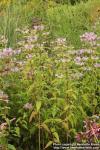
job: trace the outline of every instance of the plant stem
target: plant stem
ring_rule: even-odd
[[[40,136],[40,111],[39,114],[39,150],[40,150],[40,139],[41,141]]]

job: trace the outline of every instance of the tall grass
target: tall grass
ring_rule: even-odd
[[[93,19],[97,17],[96,15],[97,13],[95,9],[93,8],[100,8],[100,1],[98,0],[90,0],[86,3],[81,3],[73,6],[69,5],[61,5],[49,2],[44,2],[41,0],[12,0],[8,0],[9,3],[5,3],[2,5],[0,5],[0,33],[8,37],[9,41],[8,42],[8,46],[14,46],[16,43],[18,37],[15,31],[16,28],[27,26],[29,24],[31,27],[32,18],[36,17],[40,17],[50,28],[53,36],[63,36],[68,38],[74,46],[79,47],[81,46],[79,38],[79,35],[88,30],[91,30],[91,24]],[[94,14],[91,13],[93,12]]]
[[[97,8],[100,8],[100,1],[97,0],[93,1],[92,2],[91,0],[86,3],[81,3],[74,6],[66,5],[59,6],[59,5],[53,8],[50,8],[47,12],[47,14],[48,18],[47,18],[49,23],[52,28],[53,33],[57,36],[59,35],[62,36],[68,37],[75,46],[80,46],[80,41],[78,37],[79,37],[79,35],[86,31],[89,31],[93,29],[91,28],[94,22],[92,21],[95,21],[98,14],[100,14],[98,11],[97,13]]]
[[[3,35],[7,36],[8,40],[8,45],[13,46],[15,45],[17,39],[17,35],[15,29],[21,27],[26,26],[29,22],[30,16],[34,14],[32,14],[34,10],[34,9],[30,11],[30,7],[28,6],[29,4],[27,3],[23,4],[25,3],[21,3],[23,2],[19,0],[18,1],[14,0],[12,1],[9,2],[11,3],[7,3],[5,8],[3,10],[2,8],[3,16],[1,13],[0,20],[0,31]]]

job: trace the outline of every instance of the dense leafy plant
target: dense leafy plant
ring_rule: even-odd
[[[82,121],[87,115],[91,116],[92,114],[99,113],[99,85],[97,84],[99,77],[99,38],[96,34],[92,32],[88,32],[84,34],[80,37],[83,44],[82,49],[75,50],[73,46],[63,37],[52,39],[51,33],[49,31],[45,26],[40,24],[41,25],[34,25],[33,29],[29,28],[21,29],[16,29],[19,39],[15,49],[8,47],[7,49],[7,40],[5,37],[1,36],[0,44],[1,48],[0,55],[0,90],[1,88],[0,97],[0,123],[1,121],[0,130],[0,139],[1,143],[7,147],[12,147],[13,144],[16,148],[29,149],[45,149],[49,147],[54,142],[60,143],[61,142],[65,142],[74,141],[74,137],[79,129],[79,126],[81,130]]]

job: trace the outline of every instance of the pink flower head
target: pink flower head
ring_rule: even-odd
[[[81,41],[86,42],[93,42],[97,40],[97,35],[93,32],[87,32],[85,33],[81,36],[80,37]]]
[[[3,50],[3,55],[6,56],[12,56],[13,52],[12,48],[6,48],[4,49]]]
[[[80,54],[82,54],[86,52],[84,51],[86,50],[82,49],[77,52]]]
[[[76,56],[75,61],[80,62],[81,61],[81,57],[77,57]]]
[[[28,110],[32,109],[32,103],[27,103],[22,107],[25,109],[30,109]]]
[[[12,56],[14,53],[12,49],[13,48],[5,48],[5,50],[4,48],[2,52],[0,52],[0,58],[4,58]]]
[[[93,67],[100,68],[100,63],[97,63],[93,65],[95,66]]]

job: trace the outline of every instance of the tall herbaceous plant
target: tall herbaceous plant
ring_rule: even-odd
[[[58,35],[54,36],[50,26],[46,25],[41,21],[35,24],[20,27],[16,25],[18,24],[20,19],[20,11],[17,15],[19,16],[19,20],[15,22],[15,18],[8,16],[7,15],[8,21],[5,18],[5,24],[2,28],[2,34],[0,37],[0,142],[1,146],[7,149],[24,149],[31,150],[51,149],[53,143],[70,143],[79,142],[85,143],[88,142],[99,143],[100,137],[100,123],[99,119],[100,97],[100,88],[99,84],[100,76],[100,41],[99,28],[100,22],[99,18],[95,23],[91,25],[91,31],[83,32],[78,37],[81,43],[80,48],[77,45],[73,46],[74,44],[69,40],[70,38],[64,36]],[[84,124],[84,132],[81,132],[83,124],[83,120],[87,119]],[[13,9],[10,4],[7,10],[11,12]],[[21,7],[21,6],[16,5],[14,12]],[[14,45],[10,44],[12,40],[16,41]],[[13,30],[13,24],[14,26],[14,31],[11,36],[11,30]],[[39,18],[35,18],[32,20],[40,20]],[[24,1],[20,1],[20,3],[24,3]],[[8,24],[12,22],[12,26]],[[92,115],[92,123],[90,120]],[[36,15],[39,13],[37,11]],[[10,13],[15,16],[15,14]]]

